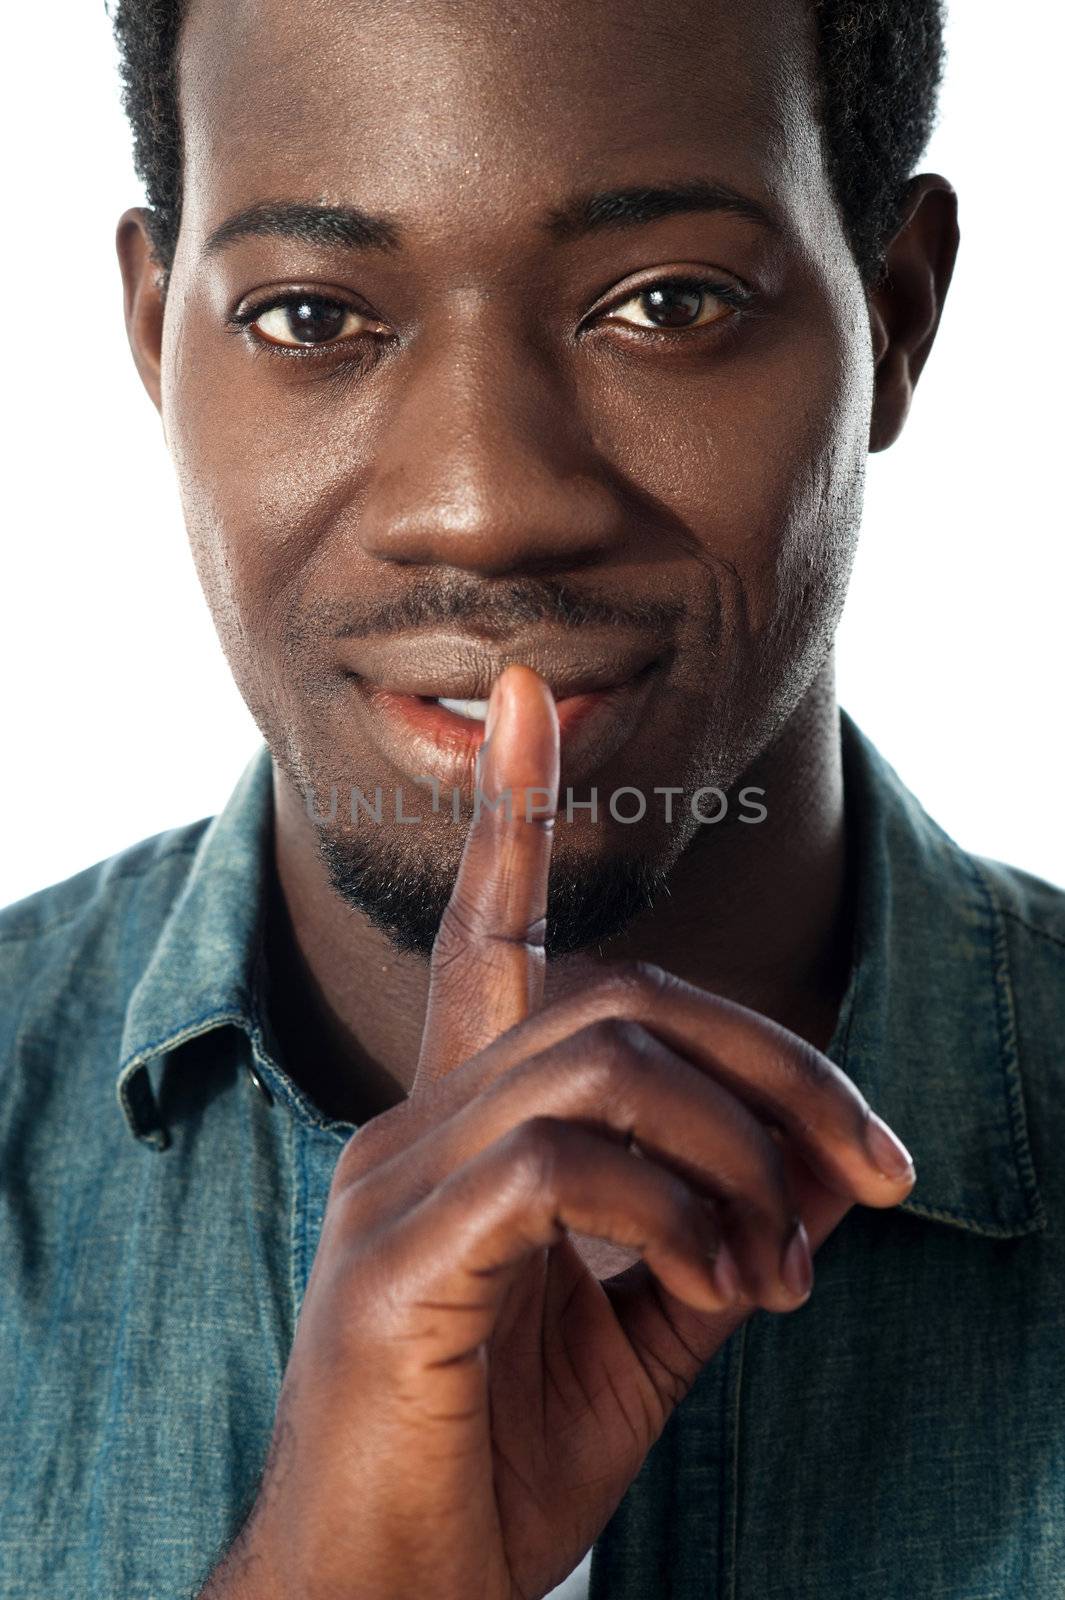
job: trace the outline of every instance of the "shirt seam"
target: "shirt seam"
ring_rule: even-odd
[[[1031,1151],[1024,1094],[1024,1083],[1011,968],[1010,953],[1003,916],[1008,914],[989,876],[972,856],[965,855],[974,882],[982,894],[988,914],[994,994],[998,1018],[1002,1068],[1011,1146],[1016,1168],[1021,1177],[1024,1195],[1030,1212],[1028,1231],[1045,1231],[1049,1221],[1043,1203]]]
[[[1025,929],[1029,933],[1036,937],[1050,942],[1061,949],[1065,949],[1065,937],[1061,936],[1046,928],[1042,928],[1031,922],[1021,914],[1009,908],[999,904],[1001,914]]]
[[[288,1123],[287,1139],[292,1180],[289,1225],[289,1280],[293,1326],[298,1322],[305,1287],[299,1280],[301,1254],[299,1237],[301,1192],[303,1181],[303,1160],[301,1126],[297,1118],[289,1116]]]

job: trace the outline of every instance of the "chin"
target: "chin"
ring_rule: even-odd
[[[413,954],[428,960],[455,881],[465,837],[462,827],[454,828],[454,841],[426,848],[425,837],[397,839],[395,833],[363,828],[354,832],[319,831],[318,852],[334,893],[387,938],[397,953]],[[553,855],[549,877],[545,951],[549,959],[589,949],[619,935],[635,917],[653,907],[665,884],[671,863],[636,848],[594,855],[559,844]],[[567,825],[557,824],[556,839]]]

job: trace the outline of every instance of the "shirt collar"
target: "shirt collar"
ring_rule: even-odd
[[[268,875],[273,869],[273,815],[272,760],[265,742],[250,760],[223,810],[207,824],[192,855],[190,869],[165,921],[147,965],[129,998],[122,1037],[116,1092],[132,1133],[159,1150],[167,1149],[169,1139],[147,1069],[160,1058],[210,1030],[232,1023],[261,1044],[261,1027],[257,1003],[262,961],[262,936]]]
[[[897,1208],[911,1215],[995,1238],[1012,1237],[1047,1228],[1027,1132],[1005,923],[987,874],[928,815],[888,763],[843,710],[841,718],[845,802],[857,880],[853,969],[828,1053],[911,1151],[917,1176],[910,1197]]]
[[[911,1150],[917,1173],[915,1188],[898,1209],[920,1218],[1001,1239],[1047,1228],[1027,1134],[1004,919],[977,859],[961,850],[929,816],[845,711],[840,711],[845,801],[855,883],[854,960],[829,1054]],[[246,1032],[274,1091],[304,1114],[314,1109],[270,1058],[258,1001],[262,976],[262,934],[269,876],[274,870],[272,760],[264,743],[248,764],[224,810],[207,825],[145,970],[130,996],[122,1038],[116,1091],[132,1132],[161,1151],[169,1141],[147,1070],[152,1062],[213,1028],[232,1023]]]

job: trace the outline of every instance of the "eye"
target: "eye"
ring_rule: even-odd
[[[617,320],[627,308],[635,307],[637,320],[620,319],[628,326],[646,330],[683,331],[726,320],[748,301],[750,294],[734,285],[703,279],[673,278],[648,286],[611,309],[606,320]]]
[[[342,302],[311,294],[297,294],[278,298],[239,313],[231,319],[236,328],[251,327],[264,342],[289,348],[318,348],[356,337],[380,325]]]

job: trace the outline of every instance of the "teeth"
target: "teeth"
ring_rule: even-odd
[[[459,715],[474,720],[484,721],[487,716],[489,701],[485,700],[470,700],[438,698],[437,703],[442,707]]]

